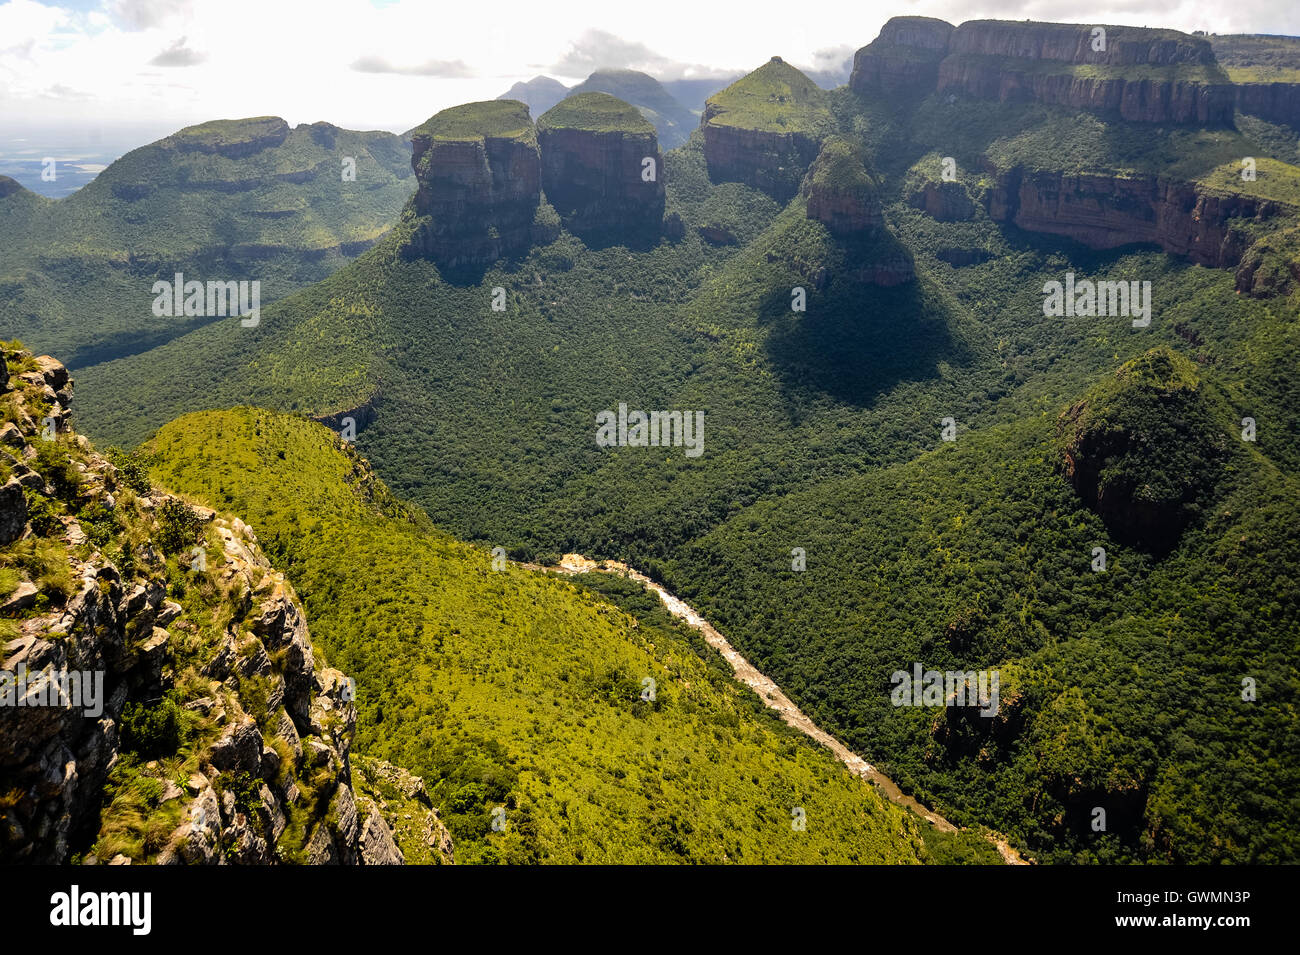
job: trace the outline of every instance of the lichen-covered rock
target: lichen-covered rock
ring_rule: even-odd
[[[657,234],[662,226],[665,198],[663,163],[655,129],[634,106],[604,92],[584,92],[566,98],[541,117],[537,126],[542,166],[542,183],[546,196],[565,224],[574,233],[637,237]]]
[[[708,99],[701,123],[704,137],[704,152],[710,176],[715,181],[739,181],[761,189],[781,201],[787,201],[798,192],[803,176],[818,153],[821,141],[835,129],[825,92],[795,68],[774,56],[769,62]]]
[[[420,226],[414,242],[415,251],[447,267],[480,266],[527,249],[532,239],[534,220],[540,199],[541,173],[536,134],[526,106],[512,99],[467,104],[441,111],[414,132],[412,164],[419,185],[412,204],[416,215],[427,218]]]

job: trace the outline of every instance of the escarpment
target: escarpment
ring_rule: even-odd
[[[990,217],[999,222],[1011,222],[1024,230],[1066,236],[1098,250],[1134,243],[1152,243],[1169,253],[1184,256],[1198,264],[1216,267],[1235,267],[1252,240],[1242,227],[1246,222],[1267,220],[1279,212],[1278,202],[1250,195],[1221,195],[1204,190],[1196,184],[1152,176],[1126,176],[1035,171],[1016,167],[997,173],[996,183],[987,198]]]
[[[954,26],[946,21],[927,17],[904,16],[891,18],[882,28],[878,37],[855,54],[849,85],[854,91],[863,92],[875,89],[891,94],[932,92],[937,84],[939,64],[946,55]]]
[[[0,673],[0,861],[33,863],[401,863],[403,856],[377,804],[354,794],[349,758],[355,718],[353,681],[324,663],[313,646],[302,606],[287,579],[268,564],[250,527],[152,487],[140,459],[123,455],[111,461],[70,430],[71,380],[61,363],[6,349],[0,395],[7,421],[0,432],[0,628],[4,628]]]
[[[656,130],[634,106],[603,92],[577,93],[560,102],[539,119],[537,128],[541,156],[542,184],[547,198],[567,227],[578,234],[657,235],[664,213],[663,157],[659,150]]]
[[[419,185],[413,201],[415,214],[428,219],[420,225],[414,244],[418,252],[444,266],[482,266],[526,249],[532,240],[534,220],[541,197],[541,164],[535,131],[526,106],[510,99],[460,105],[438,113],[413,133],[412,165]]]
[[[885,25],[878,39],[857,53],[851,87],[862,94],[875,90],[891,93],[918,88],[1010,102],[1030,101],[1072,108],[1113,112],[1125,119],[1139,122],[1214,125],[1231,124],[1235,93],[1207,40],[1174,31],[1132,27],[983,20],[966,22],[957,27],[924,18],[896,18]]]
[[[819,151],[820,143],[835,128],[825,93],[796,68],[776,57],[709,99],[701,122],[708,173],[714,181],[739,181],[760,189],[782,202],[787,201],[798,192],[802,178]]]

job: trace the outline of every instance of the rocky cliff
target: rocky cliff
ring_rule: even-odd
[[[891,18],[884,26],[876,40],[856,52],[849,86],[857,92],[882,91],[889,94],[933,92],[937,84],[939,64],[946,54],[954,26],[936,18],[906,16]]]
[[[840,236],[866,234],[883,225],[883,214],[878,187],[867,166],[867,161],[861,148],[841,137],[833,137],[825,143],[805,178],[802,193],[806,200],[807,217],[823,223],[831,233]]]
[[[798,192],[803,176],[818,153],[821,141],[835,128],[825,93],[796,68],[776,57],[709,99],[701,122],[704,138],[704,151],[709,173],[714,181],[740,181],[767,192],[780,201],[787,201]]]
[[[665,200],[662,158],[655,129],[633,106],[604,92],[580,92],[563,100],[539,119],[537,129],[541,155],[542,183],[547,199],[573,233],[631,237],[657,234],[662,224]]]
[[[1300,130],[1300,83],[1282,82],[1239,82],[1234,85],[1236,107],[1240,112],[1260,117],[1271,122],[1288,125]]]
[[[446,266],[481,266],[526,249],[531,242],[541,189],[541,166],[535,131],[526,106],[512,99],[467,104],[441,111],[413,132],[412,164],[419,185],[413,201],[415,214],[428,219],[420,225],[415,243],[416,251]]]
[[[59,362],[6,348],[0,375],[0,446],[0,787],[0,861],[35,863],[401,863],[403,855],[373,799],[358,800],[352,786],[350,750],[355,715],[351,681],[319,659],[294,588],[266,560],[250,527],[152,487],[139,461],[122,455],[113,463],[70,429],[71,379]]]
[[[1264,220],[1278,214],[1278,203],[1252,196],[1211,194],[1194,184],[1150,176],[1129,177],[1025,170],[1017,167],[997,173],[995,185],[988,197],[989,214],[995,221],[1010,222],[1029,231],[1067,236],[1093,248],[1111,248],[1132,243],[1153,243],[1173,254],[1184,256],[1199,264],[1217,267],[1235,267],[1251,240],[1241,226],[1248,222]]]
[[[1168,123],[1230,124],[1235,93],[1206,39],[1172,31],[1132,27],[986,20],[966,22],[957,27],[927,18],[896,18],[888,22],[877,39],[857,53],[851,87],[860,92],[879,90],[889,93],[918,88],[1004,101],[1032,101],[1073,108],[1113,112],[1132,121]],[[1105,30],[1105,48],[1097,42],[1096,29]]]

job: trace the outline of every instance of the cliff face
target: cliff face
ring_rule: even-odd
[[[591,233],[629,235],[657,234],[662,223],[665,200],[662,159],[654,127],[631,105],[602,92],[585,92],[569,97],[542,116],[538,124],[542,182],[546,196],[568,228],[578,234]]]
[[[419,185],[413,201],[416,214],[430,218],[421,228],[415,244],[422,254],[448,267],[484,265],[526,249],[531,242],[534,219],[540,199],[541,181],[540,160],[535,133],[525,104],[504,100],[453,107],[436,115],[413,134],[412,164]]]
[[[1100,175],[1072,175],[1053,172],[1028,172],[1017,168],[999,173],[989,197],[989,215],[997,222],[1011,222],[1025,230],[1066,236],[1098,250],[1133,243],[1154,243],[1168,252],[1186,257],[1199,264],[1216,267],[1234,267],[1251,242],[1237,226],[1250,219],[1263,220],[1278,213],[1277,203],[1249,196],[1219,196],[1201,191],[1193,184],[1149,176],[1128,178]]]
[[[4,634],[0,664],[0,861],[61,864],[76,856],[102,863],[400,863],[403,859],[386,822],[370,800],[358,800],[351,785],[350,750],[355,715],[350,681],[315,654],[302,608],[288,581],[268,565],[251,528],[150,487],[137,461],[117,467],[69,430],[71,382],[63,365],[10,351],[0,394],[10,420],[0,431],[0,575],[5,576],[0,611]]]
[[[1257,116],[1268,121],[1300,128],[1300,84],[1281,82],[1244,82],[1235,84],[1236,107],[1240,112]]]
[[[1031,101],[1074,108],[1116,112],[1125,119],[1144,122],[1226,124],[1232,121],[1234,93],[1207,40],[1167,30],[1106,26],[1106,49],[1093,50],[1092,25],[970,20],[957,27],[927,18],[896,18],[887,23],[879,38],[857,53],[851,87],[860,92],[876,90],[892,93],[918,88],[1004,101]]]
[[[796,69],[774,56],[770,62],[709,99],[700,124],[704,135],[704,151],[710,176],[715,181],[740,181],[768,193],[780,201],[787,201],[798,192],[803,175],[818,154],[820,143],[834,126],[824,92]]]
[[[823,223],[831,233],[840,236],[858,235],[874,231],[883,224],[883,213],[877,186],[868,170],[862,151],[846,139],[835,137],[827,142],[810,168],[803,185],[807,217]]]
[[[286,121],[278,117],[260,117],[240,120],[220,120],[186,128],[162,141],[164,146],[175,148],[183,152],[195,152],[215,154],[234,159],[245,158],[266,149],[282,145],[289,135],[290,128]]]
[[[849,86],[859,92],[876,89],[890,94],[933,91],[937,85],[939,63],[947,53],[949,43],[954,26],[946,21],[925,17],[893,17],[885,24],[876,40],[856,52]]]

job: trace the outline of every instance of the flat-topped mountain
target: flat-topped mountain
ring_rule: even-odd
[[[1234,95],[1229,79],[1217,63],[1208,40],[1176,31],[1122,26],[990,20],[967,21],[956,27],[926,18],[896,18],[886,24],[877,40],[858,52],[851,84],[855,90],[897,91],[913,87],[928,88],[932,76],[935,90],[1000,101],[1031,101],[1074,108],[1112,111],[1132,121],[1218,125],[1231,123]]]
[[[947,53],[954,26],[946,21],[928,17],[902,16],[891,18],[882,28],[877,38],[855,54],[849,85],[855,90],[880,90],[888,93],[926,91],[933,90],[937,82],[939,63]]]
[[[821,222],[835,235],[852,235],[865,233],[880,227],[884,221],[878,185],[869,170],[864,150],[845,137],[833,137],[826,141],[806,176],[802,190],[807,202],[807,216]]]
[[[582,92],[566,98],[538,119],[537,134],[541,152],[542,182],[547,197],[567,227],[576,232],[656,232],[662,220],[665,200],[663,163],[654,126],[631,104],[603,92]]]
[[[531,240],[533,223],[540,199],[540,162],[536,134],[526,106],[518,101],[498,100],[466,104],[441,111],[413,132],[412,163],[419,185],[413,201],[415,214],[429,218],[421,226],[414,244],[423,254],[448,266],[481,265],[527,247]]]
[[[778,57],[774,58],[709,99],[701,123],[704,135],[704,149],[710,175],[715,181],[742,181],[771,194],[782,202],[797,193],[802,176],[817,154],[821,140],[835,128],[826,93],[801,72]]]
[[[188,280],[259,280],[262,306],[321,279],[371,245],[392,226],[414,188],[409,147],[394,133],[352,131],[325,123],[290,126],[275,116],[240,120],[220,120],[186,128],[118,158],[83,188],[58,201],[41,201],[22,188],[0,183],[0,287],[10,290],[0,297],[0,333],[21,338],[40,350],[58,352],[74,368],[151,348],[210,320],[207,316],[160,319],[151,312],[151,284],[158,279],[171,282],[178,271]]]

